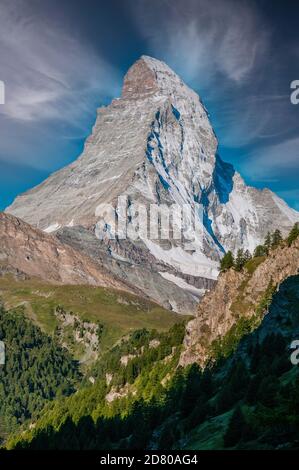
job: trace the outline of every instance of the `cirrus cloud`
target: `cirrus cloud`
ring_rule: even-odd
[[[91,102],[117,93],[119,86],[119,77],[116,70],[96,53],[92,47],[88,46],[72,33],[61,22],[54,23],[41,16],[31,8],[31,4],[22,0],[2,0],[0,7],[1,78],[6,84],[6,104],[0,108],[0,113],[10,119],[23,120],[62,119],[71,122],[82,117],[82,113],[89,113]]]
[[[265,55],[269,41],[270,31],[265,28],[253,4],[248,2],[231,0],[216,0],[212,2],[208,0],[188,0],[184,2],[159,2],[159,14],[157,14],[157,3],[140,0],[132,5],[139,30],[146,38],[153,53],[163,58],[189,81],[200,80],[201,86],[210,85],[212,80],[221,75],[237,83],[249,77],[250,73],[256,68]]]

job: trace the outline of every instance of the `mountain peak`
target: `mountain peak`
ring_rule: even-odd
[[[176,73],[164,62],[160,60],[150,56],[146,55],[142,55],[139,60],[141,60],[146,64],[148,68],[155,72],[157,74],[159,73],[175,77],[180,80],[180,79]]]
[[[183,82],[177,74],[164,62],[149,56],[142,55],[129,69],[124,78],[122,98],[127,99],[139,99],[156,94],[169,95],[173,94],[183,87],[187,90],[191,91]]]
[[[148,296],[168,308],[178,311],[191,312],[195,303],[194,292],[200,298],[203,289],[210,288],[217,277],[218,262],[224,251],[232,250],[235,254],[239,248],[253,250],[264,238],[268,231],[274,231],[278,226],[285,234],[299,217],[298,213],[290,209],[273,193],[247,187],[239,174],[221,160],[217,153],[218,143],[207,113],[197,94],[192,90],[162,61],[143,55],[129,69],[124,79],[122,98],[115,100],[109,105],[100,109],[91,135],[86,141],[82,155],[75,162],[52,175],[36,188],[17,198],[7,211],[48,232],[61,230],[64,241],[82,249],[91,257],[100,257],[101,262],[118,277],[128,279]],[[193,218],[202,230],[195,231],[191,249],[185,250],[185,240],[173,238],[170,232],[168,239],[143,237],[135,242],[130,236],[131,230],[135,230],[132,214],[139,213],[139,203],[147,208],[154,204],[158,210],[167,207],[172,210],[174,203],[179,210],[188,207]],[[126,206],[128,237],[117,241],[98,240],[93,230],[98,221],[97,208],[109,204],[112,210],[104,225],[108,228],[117,214],[117,200],[121,196],[126,198]],[[99,247],[103,250],[100,256]]]

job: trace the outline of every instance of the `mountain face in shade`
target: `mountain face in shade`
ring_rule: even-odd
[[[252,251],[264,238],[267,232],[279,228],[285,233],[299,218],[299,213],[288,207],[286,203],[268,189],[260,190],[247,186],[231,164],[223,162],[217,152],[218,143],[206,110],[198,95],[192,90],[164,63],[143,55],[129,70],[124,79],[122,95],[108,106],[100,108],[91,136],[86,140],[82,155],[73,163],[53,174],[39,186],[19,196],[6,211],[47,232],[55,232],[61,240],[79,248],[90,256],[101,257],[101,261],[116,275],[131,282],[155,300],[176,311],[190,312],[205,290],[211,287],[217,277],[219,260],[224,252],[228,250],[235,252],[241,247]],[[111,203],[116,206],[118,196],[128,196],[128,209],[133,212],[138,203],[146,204],[190,206],[193,215],[200,218],[203,230],[195,239],[191,250],[186,250],[174,239],[160,241],[148,239],[133,241],[127,240],[99,241],[94,237],[94,227],[97,221],[95,210],[100,203]]]

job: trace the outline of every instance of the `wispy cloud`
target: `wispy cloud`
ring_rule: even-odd
[[[210,111],[214,111],[212,122],[220,136],[222,145],[234,147],[244,146],[265,134],[278,132],[273,123],[273,107],[279,112],[285,101],[289,105],[288,97],[281,98],[271,83],[265,84],[265,66],[271,59],[269,52],[272,34],[271,27],[267,25],[252,1],[222,0],[198,0],[154,2],[140,1],[133,3],[133,11],[140,31],[146,39],[150,53],[164,60],[178,72],[184,80],[197,90]]]
[[[121,81],[117,70],[101,57],[100,49],[95,50],[93,44],[87,43],[71,29],[65,18],[46,15],[48,10],[38,7],[37,2],[28,2],[24,0],[2,0],[0,4],[0,37],[1,59],[0,79],[5,81],[6,101],[0,108],[1,143],[0,152],[0,165],[15,163],[41,170],[52,171],[73,160],[81,149],[80,140],[88,134],[95,118],[97,105],[118,94]]]
[[[0,38],[1,58],[0,79],[6,82],[6,104],[0,107],[0,122],[1,132],[0,163],[32,167],[41,174],[52,171],[73,160],[81,150],[83,138],[88,134],[94,119],[97,105],[119,95],[122,77],[109,62],[109,53],[124,71],[129,58],[143,52],[164,60],[190,85],[198,91],[211,114],[211,120],[226,158],[234,163],[253,184],[266,181],[272,182],[276,189],[296,188],[299,184],[294,181],[294,175],[298,177],[298,107],[290,105],[289,84],[292,79],[298,79],[298,51],[293,43],[285,38],[284,30],[275,29],[280,20],[273,21],[257,3],[249,0],[126,0],[124,9],[126,14],[123,31],[108,22],[118,14],[117,1],[107,2],[108,17],[101,5],[95,12],[94,2],[76,1],[77,10],[71,0],[63,2],[63,8],[57,8],[58,1],[0,0]],[[94,13],[94,22],[89,20]]]
[[[263,57],[267,48],[269,37],[269,32],[263,28],[259,16],[253,6],[252,2],[229,0],[216,0],[212,2],[208,0],[188,0],[184,2],[162,2],[164,9],[157,14],[156,2],[149,2],[145,0],[139,0],[133,7],[140,30],[146,37],[154,54],[164,57],[170,65],[174,66],[179,72],[183,71],[185,77],[190,81],[199,80],[201,87],[222,75],[237,83],[247,78]]]
[[[296,133],[298,129],[298,123],[291,112],[290,99],[288,94],[282,95],[279,94],[275,95],[265,88],[264,94],[257,95],[253,94],[245,97],[239,96],[229,96],[227,99],[223,98],[217,105],[217,111],[221,118],[217,128],[221,134],[221,145],[235,148],[253,144],[263,145],[277,139],[283,140],[292,132]],[[282,115],[283,117],[283,126],[282,123]]]
[[[262,147],[251,153],[242,166],[245,173],[250,173],[252,177],[258,180],[270,178],[277,178],[278,180],[282,177],[283,173],[298,173],[299,149],[299,137],[296,137],[271,146]]]
[[[50,22],[34,13],[31,7],[32,3],[19,0],[10,1],[2,0],[0,8],[1,79],[6,83],[6,104],[0,108],[0,113],[11,119],[28,121],[46,119],[59,119],[75,121],[83,113],[90,112],[91,100],[103,96],[111,96],[116,92],[119,81],[116,71],[87,45],[83,44],[81,40],[70,33],[62,24]]]

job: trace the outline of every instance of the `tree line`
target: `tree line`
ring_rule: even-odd
[[[17,429],[28,420],[35,420],[48,401],[60,396],[68,396],[74,392],[81,377],[77,363],[65,349],[25,318],[22,308],[6,311],[0,303],[0,339],[5,345],[5,364],[0,366],[0,438]]]
[[[247,250],[239,249],[235,258],[232,251],[228,251],[221,260],[220,265],[220,271],[224,272],[232,268],[239,272],[243,269],[247,262],[251,260],[252,258],[265,257],[269,255],[271,249],[274,249],[281,245],[284,241],[289,248],[299,235],[299,223],[295,223],[288,236],[285,241],[283,238],[280,230],[276,229],[273,233],[268,232],[265,238],[264,243],[257,246],[252,254]]]

